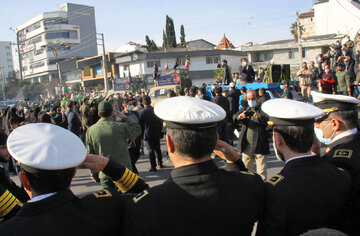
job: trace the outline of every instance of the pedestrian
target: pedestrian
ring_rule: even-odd
[[[157,171],[156,167],[164,168],[162,160],[162,154],[160,144],[160,140],[162,136],[163,121],[157,117],[154,113],[154,109],[151,105],[151,100],[149,96],[145,96],[142,100],[143,105],[144,109],[140,110],[139,113],[140,118],[139,123],[141,127],[142,131],[142,137],[144,141],[146,147],[149,153],[149,156],[151,167],[148,171]],[[157,158],[157,164],[156,163],[156,156]]]
[[[283,91],[282,98],[287,99],[293,99],[292,87],[291,89],[289,86],[289,82],[287,80],[283,80],[281,83],[280,87]]]
[[[84,97],[83,100],[83,102],[80,108],[81,121],[82,127],[81,139],[85,142],[86,137],[86,133],[88,129],[92,124],[91,119],[90,107],[88,103],[89,102],[89,98],[88,97]]]
[[[228,130],[229,119],[231,119],[230,114],[230,104],[229,100],[225,97],[223,96],[222,91],[223,91],[221,86],[215,88],[215,95],[216,95],[213,99],[213,103],[217,104],[218,105],[223,108],[226,113],[226,118],[218,123],[217,126],[217,130],[219,137],[219,139],[227,143],[230,143],[229,135]]]
[[[310,97],[311,88],[312,84],[312,80],[314,73],[312,70],[308,69],[307,64],[305,61],[302,65],[302,69],[297,72],[297,76],[299,77],[299,84],[301,89],[301,93],[304,101],[307,101]]]
[[[242,153],[242,159],[246,167],[250,172],[254,172],[255,162],[256,164],[256,173],[260,175],[264,181],[267,178],[266,155],[270,153],[269,150],[269,144],[268,135],[266,130],[268,118],[262,111],[258,96],[255,90],[249,90],[246,97],[248,106],[243,108],[233,116],[233,121],[236,127],[239,131],[239,136],[238,143],[237,147],[239,152]]]
[[[136,138],[141,132],[140,125],[130,117],[125,116],[124,114],[120,112],[115,114],[124,120],[124,122],[113,121],[112,117],[114,112],[111,104],[106,101],[101,101],[98,107],[98,112],[101,119],[89,128],[86,135],[86,145],[88,153],[106,157],[114,161],[131,170],[132,170],[132,166],[128,150],[128,144],[126,140]],[[104,172],[97,173],[92,172],[92,176],[94,180],[100,181],[103,188],[116,189],[116,188],[111,177],[107,176]]]
[[[359,100],[350,96],[324,94],[312,92],[312,96],[314,101],[314,105],[320,108],[324,111],[325,115],[316,121],[315,127],[316,135],[321,142],[328,146],[324,159],[330,163],[338,167],[346,170],[351,174],[352,184],[351,191],[349,195],[347,210],[347,214],[340,219],[343,223],[342,230],[351,235],[360,235],[360,226],[358,223],[360,220],[360,184],[360,136],[358,128],[358,113],[357,109],[360,102]]]
[[[115,162],[106,158],[95,158],[95,165],[92,155],[86,159],[86,149],[79,137],[67,130],[52,124],[38,123],[21,126],[8,137],[8,149],[12,156],[21,163],[20,179],[31,198],[30,202],[25,203],[15,216],[6,222],[0,225],[0,235],[37,235],[97,235],[101,234],[108,235],[121,234],[122,222],[124,217],[123,210],[125,203],[125,198],[118,192],[104,189],[85,196],[81,198],[76,197],[70,189],[70,185],[77,168],[85,159],[86,166],[92,166],[112,176],[119,188],[127,192],[140,192],[149,187],[137,175]]]
[[[266,102],[262,105],[262,109],[269,117],[269,125],[273,131],[273,144],[275,152],[277,158],[286,163],[281,171],[266,182],[266,202],[264,218],[259,221],[257,235],[297,236],[310,230],[324,227],[337,228],[345,205],[350,187],[350,177],[348,173],[331,165],[317,155],[311,153],[312,147],[314,143],[314,120],[322,116],[323,114],[322,110],[312,105],[297,101],[286,99],[274,99]]]
[[[232,82],[233,82],[231,73],[231,69],[228,65],[226,60],[225,59],[221,61],[221,69],[223,70],[223,74],[222,85],[228,85]]]
[[[322,93],[331,94],[335,93],[334,87],[336,83],[335,77],[331,71],[329,65],[325,65],[324,74],[323,72],[322,77],[320,81],[320,88]]]
[[[229,145],[221,141],[217,142],[216,123],[226,118],[224,110],[216,104],[206,101],[189,97],[175,97],[158,102],[155,107],[155,114],[165,121],[167,127],[166,142],[170,157],[175,169],[171,171],[171,176],[165,183],[144,191],[133,198],[127,205],[124,214],[124,235],[154,235],[158,236],[167,235],[205,235],[209,236],[228,235],[251,235],[255,222],[262,216],[264,197],[264,185],[260,177],[246,171],[238,153]],[[228,171],[218,168],[211,158],[211,153],[215,150],[219,155],[227,158],[227,169],[237,168],[242,171]]]
[[[67,129],[74,133],[76,135],[80,137],[81,133],[81,121],[80,116],[76,110],[75,109],[75,105],[74,101],[69,101],[67,105],[68,106],[68,110],[65,113],[65,114],[67,118],[68,125]]]
[[[350,85],[350,80],[349,76],[347,72],[343,70],[343,66],[342,64],[338,64],[337,66],[337,70],[335,74],[336,80],[336,92],[337,94],[346,95],[350,95],[351,90]]]
[[[248,60],[246,58],[242,58],[241,61],[241,66],[239,67],[239,71],[241,79],[242,82],[247,83],[252,83],[254,82],[255,72],[252,66],[248,64]]]

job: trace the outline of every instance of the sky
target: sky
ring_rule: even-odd
[[[95,12],[97,33],[104,33],[106,51],[112,51],[129,41],[145,44],[145,35],[149,36],[158,46],[162,46],[162,33],[165,26],[166,14],[174,20],[177,42],[180,42],[180,25],[184,24],[186,41],[204,39],[217,45],[224,34],[236,46],[240,46],[248,42],[261,43],[269,41],[287,39],[292,38],[289,27],[296,19],[296,11],[306,12],[312,9],[313,0],[233,0],[229,1],[197,0],[166,1],[154,0],[150,1],[140,0],[125,1],[121,0],[74,0],[68,2],[79,4],[94,6]],[[2,0],[0,11],[0,41],[16,41],[15,33],[8,28],[15,28],[35,16],[46,11],[57,11],[65,1],[53,0],[12,0]]]

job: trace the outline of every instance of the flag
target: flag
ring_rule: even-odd
[[[186,54],[185,61],[185,69],[189,69],[189,68],[190,60],[189,62],[188,58]]]
[[[168,70],[168,63],[166,62],[165,70]]]

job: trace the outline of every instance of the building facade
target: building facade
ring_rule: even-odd
[[[166,65],[168,65],[169,69],[173,68],[177,59],[179,66],[179,68],[184,69],[185,65],[185,58],[190,59],[189,74],[195,85],[198,85],[204,82],[214,81],[214,70],[218,69],[217,67],[221,60],[226,59],[233,72],[238,72],[241,62],[241,58],[246,57],[246,53],[234,50],[201,50],[197,49],[191,50],[189,49],[179,48],[164,52],[162,51],[145,53],[138,51],[118,55],[116,58],[116,64],[119,69],[119,74],[121,79],[126,79],[130,75],[133,77],[140,76],[145,78],[149,81],[153,81],[154,63],[158,65],[160,71],[165,70]]]
[[[0,41],[0,87],[3,88],[6,84],[6,79],[8,75],[8,73],[14,70],[13,63],[12,51],[11,46],[11,42],[9,41]]]
[[[299,19],[300,19],[300,23],[303,28],[302,37],[305,38],[313,36],[317,35],[316,34],[316,26],[314,16],[314,12],[313,11],[309,12],[300,14]]]
[[[327,35],[310,37],[302,39],[301,46],[302,44],[301,61],[300,58],[298,44],[294,39],[285,40],[269,42],[263,44],[248,46],[242,46],[240,50],[247,52],[249,62],[253,65],[254,69],[258,69],[260,67],[266,67],[273,64],[290,64],[291,70],[292,72],[296,72],[299,69],[300,61],[309,63],[311,61],[316,61],[317,55],[321,54],[325,54],[329,49],[329,45],[335,42],[342,37],[335,34],[330,34],[332,35]]]
[[[49,12],[45,12],[29,20],[16,28],[17,35],[20,47],[21,67],[24,79],[30,79],[34,82],[44,82],[51,81],[60,77],[57,63],[75,57],[88,57],[97,55],[96,27],[95,22],[95,14],[94,7],[69,3],[65,3],[60,6],[60,11]]]

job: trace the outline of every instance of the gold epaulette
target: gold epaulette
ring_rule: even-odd
[[[279,182],[283,180],[285,178],[281,175],[280,174],[276,175],[271,178],[267,181],[265,181],[271,184],[271,185],[276,186]]]

